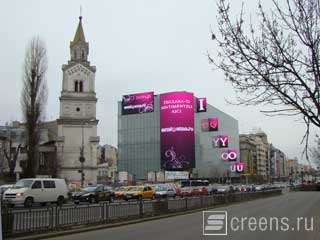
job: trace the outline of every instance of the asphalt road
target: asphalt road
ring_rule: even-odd
[[[125,240],[129,239],[140,240],[148,239],[157,240],[169,239],[178,240],[212,239],[217,240],[221,239],[226,240],[287,240],[316,240],[320,239],[320,192],[294,192],[270,198],[256,200],[213,209],[213,211],[228,211],[228,229],[228,236],[203,236],[203,213],[200,212],[173,217],[130,225],[83,233],[64,236],[50,239],[55,240],[67,240],[71,239],[84,240],[92,239],[93,240],[100,239]],[[256,225],[252,224],[252,218],[256,218]],[[303,217],[299,224],[297,218]],[[251,228],[248,223],[250,217]],[[254,229],[254,225],[261,230]],[[278,222],[274,219],[278,217]]]

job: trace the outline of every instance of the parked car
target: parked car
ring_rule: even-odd
[[[245,185],[240,185],[239,188],[240,192],[246,192],[250,191],[250,187]]]
[[[217,188],[217,193],[220,194],[225,194],[230,193],[235,191],[233,187],[228,185],[222,185]]]
[[[213,194],[217,194],[218,192],[218,187],[222,185],[218,184],[209,184],[208,189],[208,193],[212,195]]]
[[[4,184],[6,185],[1,185],[0,188],[0,194],[4,194],[4,193],[6,190],[14,187],[14,184]]]
[[[20,179],[11,189],[7,189],[4,195],[3,200],[12,206],[16,204],[24,204],[25,207],[31,207],[35,203],[39,203],[43,205],[50,202],[57,202],[58,205],[62,205],[68,197],[68,191],[67,186],[64,179],[46,178],[29,178],[25,179]]]
[[[116,200],[117,199],[123,199],[124,194],[128,191],[130,187],[133,187],[131,186],[123,186],[115,188],[114,192]]]
[[[80,188],[76,188],[72,189],[69,189],[68,194],[69,201],[70,200],[72,200],[72,197],[82,191],[82,189]]]
[[[193,187],[180,187],[182,188],[178,188],[176,192],[177,196],[184,197],[186,197],[193,196],[194,192],[194,191]]]
[[[253,185],[248,185],[247,190],[251,192],[255,192],[256,190],[256,186],[252,184]]]
[[[11,188],[15,185],[11,184],[7,184],[5,185],[1,185],[0,188],[0,201],[2,199],[6,190]]]
[[[97,203],[101,201],[106,201],[113,202],[115,197],[113,189],[111,187],[102,185],[98,185],[94,186],[88,186],[82,189],[82,191],[74,194],[72,197],[72,201],[76,204],[79,204],[80,202]]]
[[[72,200],[72,197],[76,194],[82,191],[81,187],[77,186],[79,185],[73,184],[69,184],[68,187],[68,199],[71,200]]]
[[[171,197],[175,198],[176,197],[176,193],[175,189],[171,186],[169,186],[165,184],[160,184],[162,185],[156,185],[154,186],[156,193],[156,198],[164,198]]]
[[[135,199],[139,200],[146,199],[154,199],[156,195],[156,193],[154,189],[152,187],[148,186],[132,186],[134,187],[130,187],[127,192],[124,193],[123,199],[127,201],[131,199]]]

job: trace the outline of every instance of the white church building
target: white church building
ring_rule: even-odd
[[[97,135],[97,129],[98,121],[96,118],[96,108],[97,100],[95,90],[95,77],[96,67],[91,65],[88,60],[89,48],[89,43],[86,42],[82,24],[82,18],[80,15],[78,26],[73,41],[70,42],[70,61],[62,66],[63,77],[62,82],[62,89],[60,99],[60,114],[57,120],[57,132],[56,145],[58,170],[57,175],[62,178],[64,178],[69,182],[79,182],[81,177],[79,171],[81,168],[81,164],[79,160],[81,147],[83,146],[83,155],[85,159],[83,168],[85,175],[85,184],[91,183],[95,184],[97,180],[98,170],[98,148],[100,139]]]

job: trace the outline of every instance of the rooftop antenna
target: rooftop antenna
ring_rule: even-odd
[[[79,18],[81,22],[82,19],[82,6],[80,4],[80,15]]]

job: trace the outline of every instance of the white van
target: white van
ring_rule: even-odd
[[[3,199],[6,202],[11,205],[18,204],[24,204],[25,207],[31,207],[35,203],[40,203],[42,206],[49,202],[56,202],[60,205],[62,205],[68,197],[68,191],[66,183],[64,179],[46,178],[25,178],[27,179],[22,179],[17,182],[14,187],[5,191]]]

